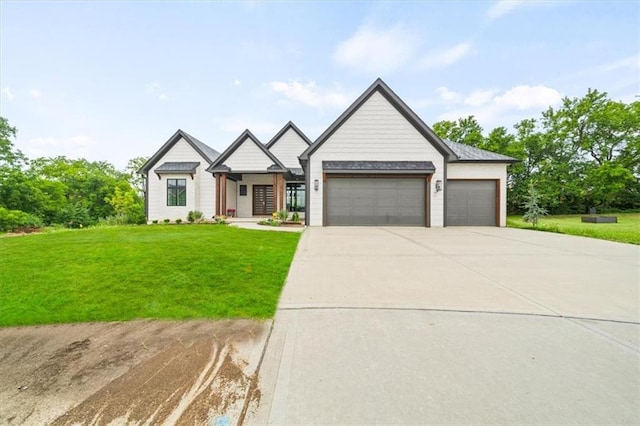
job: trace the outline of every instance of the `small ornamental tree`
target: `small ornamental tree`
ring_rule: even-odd
[[[524,221],[532,224],[534,228],[537,227],[538,222],[540,218],[548,213],[546,209],[540,206],[540,197],[538,192],[533,185],[530,185],[528,193],[525,196],[525,202],[523,206],[525,212],[523,218]]]

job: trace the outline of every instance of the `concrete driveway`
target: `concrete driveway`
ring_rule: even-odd
[[[640,247],[564,235],[500,228],[308,228],[303,235],[282,295],[275,323],[260,369],[261,401],[248,423],[296,424],[465,423],[561,423],[640,424]]]

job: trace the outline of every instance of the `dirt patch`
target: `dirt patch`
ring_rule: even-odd
[[[234,424],[241,421],[249,399],[260,399],[256,370],[271,325],[270,321],[190,321],[176,322],[147,320],[122,323],[105,323],[8,328],[0,329],[0,424],[154,424],[158,423],[199,424]]]

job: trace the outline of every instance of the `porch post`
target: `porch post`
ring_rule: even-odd
[[[219,173],[215,173],[215,179],[216,183],[215,188],[216,188],[215,195],[215,214],[216,216],[220,215],[220,198],[221,200],[220,191],[220,186],[221,174]]]
[[[226,205],[227,197],[227,174],[222,172],[221,177],[221,188],[222,186],[221,193],[221,213],[222,215],[226,215],[227,211]]]
[[[286,209],[286,184],[284,176],[284,174],[280,174],[280,193],[281,205],[281,209]]]
[[[278,186],[278,184],[277,173],[273,173],[273,187],[274,207],[276,211],[276,212],[280,210],[279,207]]]

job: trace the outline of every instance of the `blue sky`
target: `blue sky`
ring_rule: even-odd
[[[290,119],[313,140],[379,76],[430,125],[439,120],[475,115],[486,132],[499,125],[510,127],[523,118],[536,117],[549,106],[557,105],[563,96],[582,97],[589,87],[608,92],[611,98],[631,103],[640,92],[640,3],[633,1],[615,2],[571,1],[419,2],[150,2],[0,2],[0,114],[19,130],[15,145],[30,157],[62,155],[109,161],[121,169],[131,157],[152,155],[179,127],[221,152],[247,127],[265,143]]]

